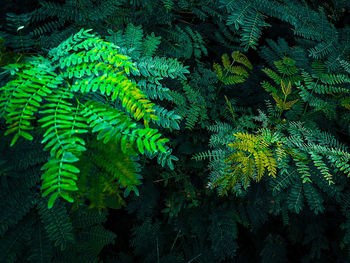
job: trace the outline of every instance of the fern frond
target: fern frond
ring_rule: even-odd
[[[55,74],[54,69],[46,59],[39,57],[37,61],[33,61],[22,71],[17,73],[18,78],[9,82],[3,87],[1,88],[0,109],[1,115],[5,115],[6,123],[8,124],[8,128],[4,135],[15,133],[11,142],[12,147],[20,137],[30,140],[34,138],[28,131],[33,129],[31,122],[35,118],[34,115],[41,106],[42,101],[53,91],[63,80]]]
[[[210,151],[206,152],[198,153],[192,156],[192,160],[193,159],[197,161],[200,161],[206,159],[213,160],[222,159],[225,155],[224,151],[220,150],[216,150],[218,151]]]
[[[231,55],[233,59],[232,63],[227,54],[223,54],[222,57],[223,69],[220,64],[214,63],[214,66],[213,64],[214,71],[220,81],[227,85],[230,85],[244,82],[248,77],[249,74],[247,70],[252,70],[252,66],[250,62],[246,56],[242,53],[238,51],[233,51]],[[247,68],[245,68],[241,66],[234,66],[235,62],[243,65]]]
[[[233,143],[229,143],[228,146],[234,149],[236,153],[230,154],[224,162],[227,163],[231,166],[232,171],[229,171],[234,178],[238,172],[239,174],[241,169],[245,178],[246,185],[255,175],[257,181],[260,181],[264,174],[266,168],[270,176],[275,178],[277,173],[277,162],[273,154],[269,148],[271,143],[266,139],[268,139],[267,134],[263,132],[262,135],[258,136],[246,133],[237,132],[233,135],[237,138]]]
[[[50,97],[47,104],[43,106],[44,110],[40,112],[47,115],[39,120],[42,124],[43,129],[47,127],[42,143],[46,143],[44,150],[50,149],[50,159],[41,169],[45,171],[42,176],[43,182],[42,186],[43,196],[50,195],[49,205],[50,209],[59,195],[70,202],[73,202],[73,198],[69,196],[69,191],[74,191],[78,190],[75,182],[80,169],[72,164],[77,161],[82,151],[86,150],[84,140],[77,136],[88,132],[85,120],[80,114],[80,107],[73,108],[69,100],[73,97],[67,90],[57,89]]]
[[[121,149],[126,154],[128,146],[133,146],[136,144],[138,150],[142,155],[146,150],[152,152],[165,152],[164,144],[169,140],[164,138],[159,139],[161,136],[156,129],[146,128],[142,129],[138,128],[135,122],[132,122],[128,116],[122,112],[118,110],[96,102],[91,101],[86,103],[86,106],[82,112],[87,119],[88,124],[92,129],[92,133],[98,133],[97,138],[105,143],[112,140],[116,143],[121,144]]]
[[[262,14],[256,10],[250,9],[249,11],[249,15],[246,16],[242,25],[241,41],[241,45],[243,45],[244,46],[246,50],[250,48],[256,49],[257,47],[258,41],[262,33],[262,28],[265,27],[270,26],[269,24],[265,22]]]
[[[150,57],[155,55],[155,52],[158,48],[161,42],[161,36],[155,36],[155,34],[153,32],[149,35],[147,35],[142,45],[142,52],[146,57],[148,56]]]
[[[139,173],[139,167],[135,159],[132,155],[121,152],[113,143],[102,144],[97,141],[89,142],[89,150],[90,154],[85,154],[80,161],[79,166],[82,170],[82,174],[79,179],[78,184],[79,190],[77,194],[85,197],[90,201],[89,208],[95,208],[102,209],[107,207],[117,209],[126,203],[121,196],[122,192],[121,188],[126,189],[126,191],[135,191],[136,195],[138,192],[136,186],[141,184],[141,176]]]
[[[303,194],[303,185],[301,182],[295,183],[297,182],[293,183],[287,200],[289,210],[296,212],[294,213],[299,213],[303,208],[303,203],[304,199]]]
[[[155,84],[149,83],[148,84],[146,80],[140,80],[138,83],[139,86],[142,91],[148,98],[155,99],[172,101],[173,99],[172,95],[170,93],[170,89],[165,87],[164,86],[160,84]]]
[[[325,209],[323,205],[322,206],[323,200],[323,198],[322,197],[311,183],[307,183],[305,184],[304,185],[304,189],[306,200],[311,209],[312,210],[313,210],[316,215],[321,212],[321,213],[324,212]]]
[[[41,200],[38,204],[39,213],[43,224],[47,234],[50,240],[54,243],[55,247],[59,246],[61,250],[65,249],[68,243],[74,242],[74,237],[72,231],[72,225],[71,223],[65,207],[62,202],[56,202],[54,207],[52,209],[48,209],[45,201]]]
[[[174,111],[169,111],[166,109],[162,107],[158,106],[154,106],[153,108],[155,112],[155,114],[158,118],[159,119],[155,122],[160,126],[161,126],[165,128],[169,128],[177,130],[180,130],[179,121],[183,118],[175,113]]]
[[[185,74],[189,73],[187,67],[182,65],[177,59],[173,59],[162,57],[144,57],[134,66],[139,72],[142,76],[147,77],[152,76],[157,77],[170,78],[174,79],[179,78],[183,80],[187,80]]]
[[[28,261],[33,263],[40,262],[49,262],[52,260],[53,254],[53,250],[50,243],[51,243],[47,233],[46,233],[44,228],[40,222],[33,226],[34,228],[32,241],[31,239],[30,244],[30,248],[29,252]]]

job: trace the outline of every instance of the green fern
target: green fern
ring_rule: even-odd
[[[74,163],[78,161],[80,156],[86,149],[83,135],[87,133],[97,133],[97,139],[105,142],[112,141],[120,146],[124,154],[130,145],[136,151],[142,154],[146,151],[150,153],[164,153],[169,150],[163,146],[169,140],[161,137],[157,129],[149,129],[149,120],[159,120],[152,108],[154,106],[134,83],[129,80],[126,75],[133,66],[126,56],[118,54],[118,48],[113,44],[102,40],[87,30],[82,30],[49,52],[50,60],[42,57],[32,58],[25,64],[17,69],[16,78],[1,88],[0,109],[8,125],[6,134],[14,134],[11,145],[15,144],[20,137],[30,140],[34,139],[28,131],[34,128],[32,122],[38,113],[42,116],[39,120],[41,127],[45,129],[42,142],[46,144],[44,149],[50,151],[50,157],[47,163],[42,167],[44,171],[42,188],[44,196],[50,196],[48,206],[52,207],[57,198],[61,197],[70,202],[74,201],[70,193],[78,190],[76,183],[80,172]],[[99,94],[108,98],[109,103],[115,103],[115,107],[107,107],[108,101],[102,104],[87,98],[91,92]],[[144,127],[131,119],[133,118],[137,121],[143,119]]]
[[[242,53],[238,51],[234,51],[231,55],[233,61],[231,62],[227,54],[222,55],[223,69],[220,64],[215,63],[213,67],[218,79],[226,85],[230,85],[244,82],[247,78],[249,74],[247,70],[252,70],[253,67],[247,57]],[[235,61],[243,66],[234,66]]]
[[[39,213],[42,221],[44,225],[49,238],[54,244],[55,247],[59,246],[61,250],[65,249],[68,243],[74,242],[74,237],[72,231],[72,225],[63,203],[58,201],[52,209],[48,209],[45,200],[41,200],[38,204]]]
[[[227,18],[227,25],[234,25],[236,30],[242,29],[238,32],[240,32],[241,39],[241,45],[247,50],[250,48],[256,49],[259,39],[262,33],[262,28],[271,25],[264,21],[264,15],[257,10],[256,10],[250,2],[238,1],[232,2],[225,3],[226,8],[229,14]]]

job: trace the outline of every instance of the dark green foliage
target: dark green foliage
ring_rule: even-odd
[[[350,161],[349,143],[350,131],[350,49],[349,2],[342,0],[323,1],[305,0],[160,0],[98,0],[22,1],[13,0],[1,10],[0,41],[0,128],[3,135],[0,139],[0,262],[107,263],[124,263],[303,262],[325,262],[346,263],[350,257],[350,193],[349,189]]]
[[[266,263],[271,263],[286,262],[286,251],[285,242],[283,238],[283,237],[276,235],[274,236],[270,234],[264,241],[264,246],[260,253],[261,257],[261,262]]]
[[[211,245],[212,250],[216,258],[221,261],[222,260],[230,258],[233,258],[237,251],[238,245],[236,240],[238,236],[238,230],[237,223],[235,217],[237,213],[236,211],[227,211],[223,208],[214,210],[210,218],[211,223],[208,230],[212,244]]]
[[[72,212],[70,206],[66,206],[64,202],[60,200],[55,203],[52,209],[47,208],[47,199],[42,198],[38,192],[40,185],[40,167],[47,161],[47,154],[43,151],[37,136],[30,142],[24,141],[20,147],[8,148],[9,141],[7,137],[1,138],[1,155],[4,162],[1,167],[2,174],[0,189],[2,201],[1,206],[2,210],[1,217],[0,248],[2,257],[1,262],[25,262],[82,262],[84,253],[92,262],[97,262],[97,256],[105,245],[113,241],[115,234],[102,229],[101,223],[106,222],[106,214],[94,210],[86,211],[82,209]],[[78,236],[84,231],[90,233],[101,233],[94,238],[87,236]],[[68,250],[70,251],[68,259],[64,259]],[[86,242],[86,246],[82,246],[82,242]],[[96,232],[90,232],[91,227]]]
[[[14,51],[25,52],[30,50],[34,47],[35,43],[33,36],[29,34],[27,27],[28,27],[31,18],[30,14],[25,14],[17,15],[13,13],[8,13],[6,16],[6,32],[1,32],[0,34],[6,39],[5,44],[12,47]]]
[[[54,242],[55,247],[59,246],[62,250],[66,249],[67,243],[74,241],[72,231],[72,225],[69,219],[69,217],[65,208],[61,202],[56,203],[53,209],[47,209],[46,202],[40,202],[38,205],[39,213],[42,221],[45,226],[45,229],[49,236],[50,241]]]

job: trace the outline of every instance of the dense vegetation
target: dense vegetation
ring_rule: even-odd
[[[84,262],[128,263],[135,262],[149,263],[308,262],[350,262],[350,154],[349,145],[350,123],[350,2],[346,0],[319,1],[309,0],[76,0],[42,1],[7,1],[1,10],[0,43],[0,127],[0,262],[38,262],[71,263]]]

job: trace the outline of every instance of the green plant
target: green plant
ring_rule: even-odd
[[[158,119],[153,110],[153,105],[136,85],[128,79],[127,75],[133,66],[127,57],[118,53],[118,47],[101,39],[87,30],[82,30],[50,51],[48,59],[40,56],[30,58],[25,63],[8,65],[6,69],[15,77],[1,88],[1,116],[6,119],[7,127],[6,135],[13,134],[11,146],[21,137],[30,140],[34,139],[29,130],[34,130],[35,120],[39,122],[44,131],[42,143],[46,144],[44,149],[50,151],[50,158],[42,168],[44,172],[42,176],[43,181],[42,186],[43,196],[50,196],[48,206],[52,207],[57,198],[61,197],[70,202],[75,201],[70,193],[78,190],[76,183],[80,171],[75,164],[86,149],[85,142],[87,133],[96,134],[97,138],[105,143],[110,141],[119,145],[121,150],[125,154],[146,153],[164,153],[168,150],[163,145],[169,140],[162,137],[158,130],[149,127],[149,121]],[[121,184],[129,190],[135,190],[134,183],[126,184]],[[144,121],[143,126],[132,119]]]

